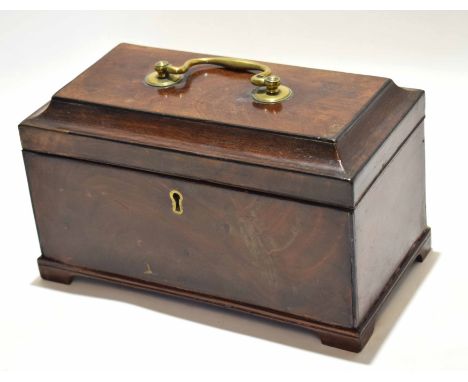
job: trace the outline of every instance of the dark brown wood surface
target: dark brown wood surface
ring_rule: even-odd
[[[427,228],[425,197],[425,186],[424,129],[422,123],[411,134],[362,199],[353,214],[354,219],[355,265],[355,282],[356,304],[355,309],[356,325],[360,324],[364,319],[386,284],[400,264],[411,247]]]
[[[31,151],[55,154],[67,157],[101,162],[166,174],[281,195],[285,197],[306,199],[326,202],[331,205],[353,205],[351,183],[345,180],[327,176],[313,176],[296,168],[306,161],[313,162],[314,171],[341,171],[332,144],[315,145],[311,142],[292,137],[286,138],[272,134],[260,134],[240,128],[222,129],[193,122],[166,119],[159,121],[152,116],[108,108],[56,102],[22,123],[20,131],[23,148]]]
[[[55,261],[42,256],[37,260],[42,279],[69,284],[77,277],[91,278],[115,283],[120,285],[157,292],[207,303],[263,317],[284,323],[296,325],[310,330],[319,335],[320,339],[323,344],[354,352],[360,352],[369,340],[373,332],[377,314],[387,298],[403,275],[414,261],[421,262],[426,258],[430,251],[430,245],[431,241],[430,230],[426,230],[413,245],[388,281],[363,322],[356,328],[345,328],[321,322],[306,319],[303,317],[291,315],[284,312],[267,309],[237,301],[220,298],[216,296],[206,295],[188,290],[174,288],[166,285],[129,277],[80,267]]]
[[[149,170],[238,187],[350,208],[354,207],[399,146],[424,116],[424,97],[422,91],[399,88],[392,81],[374,77],[271,64],[275,71],[284,73],[295,89],[294,98],[278,105],[258,105],[249,98],[232,95],[246,87],[250,92],[249,73],[205,66],[195,68],[182,88],[162,90],[145,85],[143,79],[154,61],[163,56],[180,63],[196,54],[121,44],[57,93],[50,104],[21,123],[22,144],[25,149]],[[190,78],[198,73],[202,79],[191,87]],[[100,138],[96,142],[76,136]],[[210,71],[222,74],[209,76]],[[133,151],[124,155],[121,150]],[[31,128],[41,129],[32,133]]]
[[[424,92],[399,88],[389,79],[277,65],[270,65],[295,92],[294,97],[281,105],[258,105],[250,100],[250,74],[203,66],[193,70],[185,81],[173,89],[158,90],[142,83],[155,60],[166,58],[178,65],[195,54],[162,50],[122,44],[61,90],[43,107],[20,124],[20,135],[42,253],[39,263],[43,278],[68,283],[78,274],[197,299],[317,330],[323,343],[359,352],[370,337],[378,310],[404,271],[415,258],[423,258],[430,250],[430,232],[426,225],[425,206],[423,121],[424,117]],[[183,214],[173,213],[169,191],[176,189],[183,195]]]
[[[267,105],[257,104],[254,108],[250,93],[253,88],[249,80],[253,73],[228,70],[210,65],[198,66],[191,69],[186,81],[171,88],[161,89],[145,85],[144,80],[145,75],[153,71],[154,63],[159,60],[167,60],[175,65],[181,65],[188,59],[206,56],[206,54],[176,51],[125,44],[121,44],[57,93],[55,97],[80,102],[85,102],[193,120],[209,121],[229,126],[241,126],[315,138],[333,140],[340,135],[389,81],[385,78],[321,70],[314,70],[268,63],[275,74],[280,76],[283,83],[292,88],[294,95],[290,100],[276,105]]]
[[[178,179],[55,157],[24,153],[43,256],[63,263],[149,281],[259,306],[345,327],[352,327],[351,256],[351,215],[343,211],[184,181]],[[173,213],[169,193],[174,188],[183,194],[183,215]]]

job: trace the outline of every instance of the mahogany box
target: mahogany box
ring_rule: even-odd
[[[52,96],[52,100],[21,123],[19,127],[27,176],[40,244],[39,270],[44,279],[68,284],[78,275],[201,301],[304,327],[316,333],[324,344],[359,352],[370,338],[379,308],[413,260],[423,260],[430,249],[430,231],[425,222],[424,91],[399,87],[385,78],[217,57],[199,58],[198,54],[121,44]]]

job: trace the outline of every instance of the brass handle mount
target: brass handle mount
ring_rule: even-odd
[[[180,66],[171,65],[167,60],[157,61],[154,67],[154,72],[149,73],[144,79],[147,85],[163,88],[171,87],[182,81],[184,74],[193,66],[203,64],[209,64],[221,66],[229,69],[240,70],[257,70],[262,71],[252,76],[250,82],[257,87],[251,93],[254,100],[261,103],[276,103],[284,101],[292,96],[292,90],[288,87],[281,84],[281,80],[279,76],[272,74],[271,70],[268,66],[253,61],[235,58],[223,57],[210,57],[206,58],[198,58],[190,59]]]

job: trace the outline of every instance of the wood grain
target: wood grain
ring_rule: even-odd
[[[351,244],[350,229],[351,215],[343,211],[231,190],[140,172],[25,152],[25,160],[43,254],[46,258],[82,267],[131,277],[256,305],[346,327],[352,327],[351,275],[350,258]],[[169,192],[174,189],[183,194],[183,215],[173,214]]]
[[[385,285],[401,262],[409,249],[422,233],[427,229],[425,197],[424,144],[424,128],[421,124],[409,137],[389,164],[375,182],[359,204],[354,213],[355,241],[356,295],[356,325],[360,324],[365,317]]]
[[[249,74],[204,66],[195,69],[181,89],[157,89],[144,84],[142,78],[151,67],[153,57],[167,56],[177,62],[195,54],[121,44],[57,93],[49,104],[23,122],[20,127],[23,148],[34,151],[108,163],[238,187],[353,209],[396,150],[414,128],[424,117],[424,92],[400,88],[390,80],[374,77],[270,64],[295,80],[296,96],[283,104],[266,106],[230,96],[249,85]],[[203,78],[201,86],[189,86],[198,76]],[[93,137],[99,140],[91,140],[77,137]],[[210,76],[210,71],[222,74]]]
[[[320,70],[304,70],[304,68],[268,63],[274,72],[280,76],[283,82],[293,89],[294,95],[291,99],[278,105],[267,105],[257,104],[254,108],[250,93],[253,88],[249,80],[252,74],[247,72],[233,71],[208,65],[198,66],[190,70],[186,81],[172,88],[159,89],[142,84],[147,73],[152,72],[154,63],[159,60],[165,59],[179,66],[188,59],[207,55],[203,54],[145,47],[127,44],[121,44],[57,93],[54,97],[79,102],[87,102],[143,112],[193,120],[208,121],[234,126],[239,126],[310,137],[320,137],[332,140],[344,130],[348,125],[386,84],[389,80],[384,78]]]
[[[377,313],[403,273],[415,259],[421,262],[430,251],[430,231],[426,224],[423,126],[425,102],[424,91],[399,88],[393,81],[382,78],[272,64],[272,69],[293,89],[295,97],[281,104],[265,106],[250,100],[250,74],[205,66],[191,70],[185,81],[172,89],[155,89],[142,82],[155,61],[166,58],[176,65],[199,54],[121,44],[58,92],[50,102],[22,122],[19,129],[42,254],[38,261],[42,278],[68,284],[77,276],[90,277],[203,301],[298,325],[316,331],[324,344],[359,352],[372,334]],[[177,190],[183,197],[183,214],[173,213],[170,191]]]

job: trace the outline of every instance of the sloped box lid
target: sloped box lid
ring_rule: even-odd
[[[158,88],[147,85],[144,80],[157,60],[167,60],[175,65],[182,65],[186,60],[207,55],[144,47],[122,43],[55,94],[49,103],[21,123],[20,131],[23,148],[32,151],[120,166],[264,193],[351,209],[355,207],[360,199],[411,132],[424,119],[424,91],[399,88],[391,80],[384,78],[274,64],[267,64],[293,92],[291,99],[275,104],[256,103],[251,96],[252,86],[249,80],[253,72],[234,71],[210,65],[202,65],[191,68],[182,82],[171,88]]]

